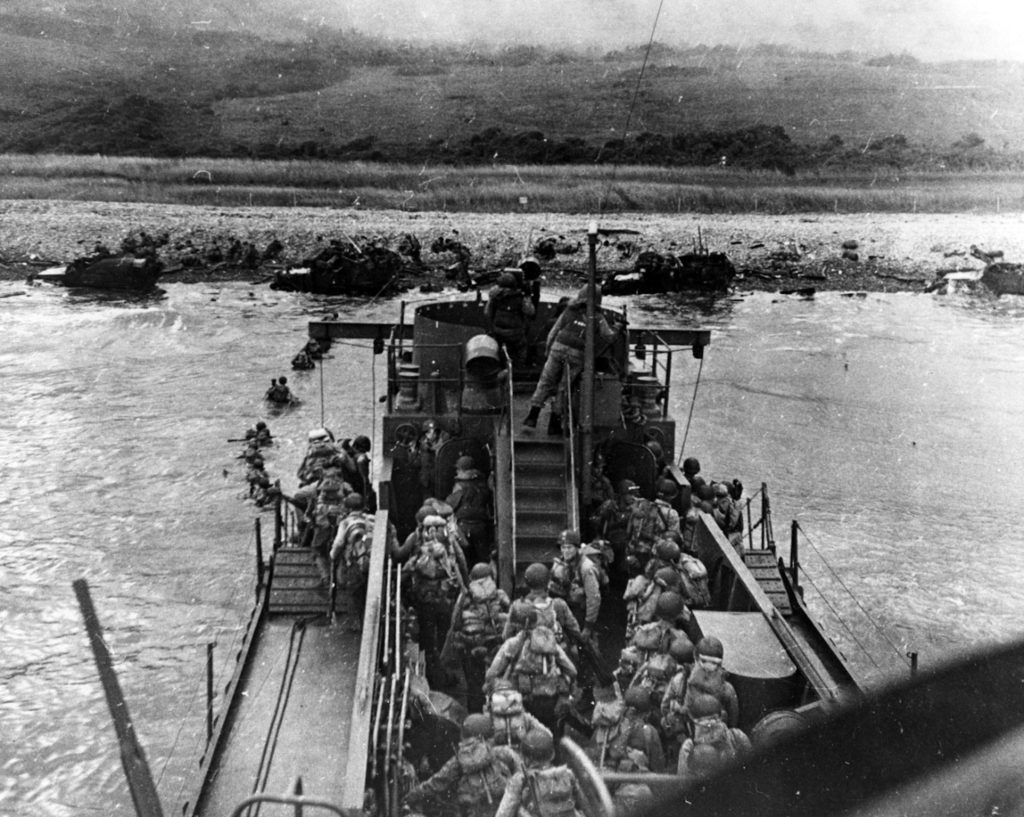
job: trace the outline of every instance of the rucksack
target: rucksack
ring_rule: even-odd
[[[646,689],[656,694],[656,698],[660,703],[661,696],[678,669],[678,664],[669,654],[660,652],[652,655],[638,670],[634,676],[630,686]]]
[[[515,685],[524,696],[544,698],[554,698],[569,692],[569,684],[558,661],[559,648],[554,635],[548,627],[538,625],[526,634],[521,648],[512,671]]]
[[[684,593],[688,606],[701,608],[708,607],[711,601],[707,568],[700,560],[687,554],[682,554],[682,568],[679,572],[683,585]]]
[[[438,602],[444,599],[450,599],[458,589],[459,579],[456,568],[452,563],[451,557],[442,543],[434,541],[425,543],[411,563],[411,568],[413,575],[413,586],[418,600],[422,602]]]
[[[374,528],[374,518],[367,514],[352,514],[341,523],[344,527],[344,561],[346,575],[350,583],[364,582],[369,574]]]
[[[647,656],[659,653],[668,653],[674,634],[670,628],[663,627],[660,622],[651,622],[638,628],[633,638],[633,645]]]
[[[528,771],[526,774],[531,794],[532,806],[528,811],[535,817],[574,817],[576,810],[572,772],[565,766],[556,766],[544,769]]]
[[[461,619],[462,623],[460,635],[465,645],[471,648],[488,646],[499,641],[508,614],[501,610],[501,602],[496,584],[491,577],[471,581],[467,590],[468,602],[463,609]]]
[[[456,789],[456,797],[459,804],[465,811],[486,803],[494,807],[501,798],[507,781],[485,740],[474,740],[461,742],[455,754],[461,773]]]

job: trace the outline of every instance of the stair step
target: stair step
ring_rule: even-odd
[[[517,470],[515,476],[515,485],[517,496],[521,490],[532,491],[551,491],[563,492],[565,487],[565,476],[563,467],[556,469],[529,469]]]
[[[549,486],[538,486],[532,485],[524,486],[517,484],[515,494],[515,506],[518,513],[527,510],[559,510],[564,513],[566,509],[566,496],[564,492]],[[561,489],[561,484],[557,487]]]
[[[553,538],[545,540],[527,539],[519,538],[517,542],[516,551],[517,564],[529,564],[535,562],[540,562],[549,564],[560,554]]]

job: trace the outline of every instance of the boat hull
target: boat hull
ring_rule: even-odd
[[[71,288],[89,288],[120,291],[146,291],[154,288],[163,271],[163,264],[155,258],[139,258],[132,256],[113,256],[100,259],[77,259],[62,270],[58,268],[40,273],[36,278],[40,280]]]

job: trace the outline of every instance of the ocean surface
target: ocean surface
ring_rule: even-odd
[[[215,689],[223,690],[254,595],[256,510],[247,500],[238,437],[263,418],[277,437],[267,468],[292,488],[307,430],[324,422],[342,436],[370,433],[380,409],[384,366],[363,344],[336,345],[322,372],[292,373],[288,362],[305,340],[307,320],[328,313],[394,321],[397,303],[318,298],[236,283],[168,285],[164,297],[104,298],[3,282],[0,297],[0,493],[0,815],[132,814],[117,745],[71,583],[87,578],[131,714],[157,782],[165,814],[175,814],[189,795],[204,738],[207,647],[214,643]],[[780,553],[788,554],[790,521],[798,518],[808,600],[868,684],[905,675],[908,651],[917,651],[923,668],[1024,633],[1024,537],[1019,517],[1024,505],[1024,301],[958,296],[825,294],[809,300],[761,293],[700,304],[653,296],[629,300],[629,316],[636,325],[700,324],[715,330],[702,367],[686,353],[676,354],[671,399],[681,438],[694,400],[685,453],[699,457],[706,476],[742,480],[749,494],[768,483]],[[272,378],[283,374],[304,402],[281,415],[267,415],[262,397]],[[269,542],[272,518],[262,513]]]

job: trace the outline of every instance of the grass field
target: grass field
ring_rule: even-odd
[[[411,211],[548,212],[581,213],[625,212],[774,213],[829,212],[979,212],[1024,211],[1024,174],[1007,172],[911,173],[821,173],[789,175],[770,171],[750,171],[728,168],[666,168],[631,166],[525,166],[499,165],[461,168],[311,160],[265,161],[230,159],[158,159],[85,156],[0,154],[0,197],[18,199],[54,199],[195,204],[388,208]]]

